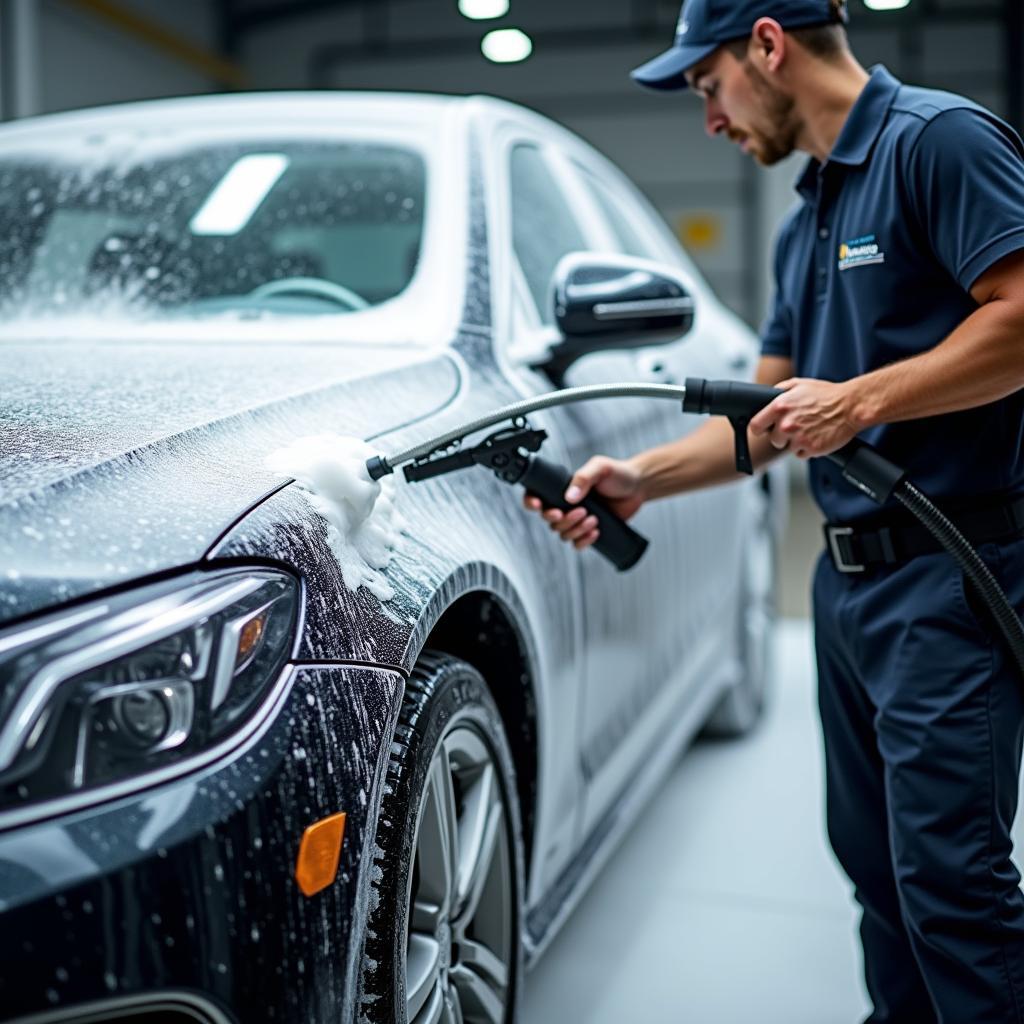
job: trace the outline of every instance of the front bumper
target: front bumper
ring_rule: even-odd
[[[244,746],[198,772],[115,802],[0,832],[0,1021],[18,1021],[45,1013],[47,1020],[86,1021],[97,1003],[109,1007],[107,1020],[156,992],[181,1003],[165,1020],[243,1021],[331,1022],[355,1020],[353,1002],[366,916],[373,828],[403,686],[400,673],[371,667],[297,666],[276,712]],[[294,879],[295,857],[305,827],[339,810],[347,813],[342,853],[335,883],[307,899]],[[158,1020],[151,1005],[143,1019]],[[189,1017],[189,1000],[201,1008]]]

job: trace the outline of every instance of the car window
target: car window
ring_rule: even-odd
[[[636,225],[640,214],[637,210],[628,211],[619,196],[614,195],[611,189],[600,179],[584,167],[576,163],[576,169],[583,184],[597,204],[614,235],[617,242],[618,251],[624,254],[649,259],[664,259],[662,251],[646,238],[642,229]]]
[[[551,279],[557,262],[567,253],[589,248],[582,229],[575,219],[570,205],[546,163],[542,152],[533,145],[516,145],[510,155],[510,187],[513,245],[530,292],[544,323],[553,323],[554,318],[550,292]]]
[[[422,157],[403,147],[377,143],[304,141],[294,139],[184,145],[173,152],[101,149],[86,164],[36,152],[6,155],[0,166],[0,319],[94,311],[136,319],[234,314],[251,317],[274,312],[291,315],[347,313],[373,306],[401,294],[413,276],[423,235],[426,172]]]

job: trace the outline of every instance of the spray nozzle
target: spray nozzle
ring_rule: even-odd
[[[549,506],[568,511],[578,506],[565,502],[564,494],[571,478],[569,471],[536,455],[548,435],[544,430],[532,429],[522,416],[513,416],[511,425],[494,432],[472,447],[452,449],[452,444],[461,445],[461,437],[449,438],[407,465],[403,471],[408,482],[422,481],[475,465],[491,469],[501,481],[511,484],[519,483]],[[599,536],[594,549],[622,570],[633,567],[646,549],[647,541],[613,513],[598,495],[590,494],[580,503],[598,522]],[[373,480],[393,471],[387,460],[379,456],[367,461],[367,470]]]
[[[527,465],[526,457],[522,451],[537,452],[548,436],[545,431],[530,429],[523,420],[511,427],[493,433],[477,445],[448,454],[449,449],[440,449],[406,467],[403,472],[409,482],[421,481],[474,465],[481,465],[491,469],[505,482],[517,484],[526,471]]]

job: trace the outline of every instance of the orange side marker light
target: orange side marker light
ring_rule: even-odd
[[[344,834],[346,814],[342,812],[330,816],[307,827],[300,843],[295,872],[295,877],[303,894],[308,897],[331,885],[336,877]]]

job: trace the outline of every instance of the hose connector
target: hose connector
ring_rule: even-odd
[[[886,503],[906,475],[905,471],[884,457],[872,447],[856,438],[842,448],[826,457],[841,468],[842,476],[879,505]]]
[[[385,456],[374,456],[367,460],[366,464],[366,468],[371,480],[376,481],[389,474],[393,473],[393,469],[388,463]]]

